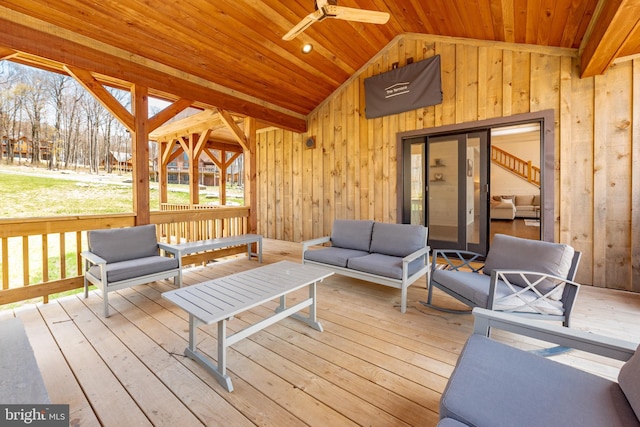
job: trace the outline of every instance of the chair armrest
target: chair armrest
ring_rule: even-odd
[[[330,236],[326,236],[318,238],[314,239],[308,240],[302,242],[303,247],[302,251],[303,257],[304,259],[304,254],[309,247],[319,245],[330,242],[331,240]]]
[[[443,260],[444,260],[450,270],[458,271],[461,268],[467,268],[473,272],[479,272],[484,266],[484,262],[485,256],[479,253],[470,251],[451,249],[435,249],[432,258],[432,265],[434,270],[436,267],[438,257]],[[478,264],[477,266],[470,263]]]
[[[420,257],[430,252],[430,246],[426,246],[406,256],[402,259],[403,263],[403,267],[412,261],[419,258]]]
[[[101,265],[106,265],[107,261],[95,254],[89,251],[82,251],[80,254],[84,259],[92,263],[92,264]]]
[[[474,320],[474,333],[487,336],[489,328],[493,328],[507,331],[567,347],[623,361],[628,360],[634,353],[639,344],[619,339],[568,328],[527,319],[514,315],[497,312],[477,307],[473,309]]]

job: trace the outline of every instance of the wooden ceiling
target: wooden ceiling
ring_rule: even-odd
[[[580,49],[583,76],[602,74],[617,57],[640,54],[640,0],[339,0],[341,6],[390,12],[391,18],[385,25],[363,24],[330,19],[315,23],[296,39],[287,42],[281,39],[286,32],[314,9],[314,0],[107,0],[85,1],[63,0],[3,0],[0,7],[0,57],[55,70],[67,65],[91,71],[97,79],[113,84],[122,81],[148,86],[151,94],[172,99],[185,98],[203,106],[216,107],[254,117],[264,122],[299,131],[306,130],[306,116],[396,37],[406,33],[416,33]],[[302,54],[301,45],[308,42],[315,46],[311,54]]]

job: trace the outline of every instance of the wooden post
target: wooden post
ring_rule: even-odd
[[[248,233],[257,233],[257,202],[256,147],[256,122],[254,118],[246,117],[244,120],[244,132],[247,139],[249,149],[244,149],[244,197],[245,205],[250,207],[248,222]]]
[[[169,148],[169,142],[165,141],[158,143],[158,158],[157,162],[158,168],[159,201],[159,208],[160,210],[163,203],[167,203],[168,199],[168,181],[167,164],[163,160],[164,154]]]
[[[150,224],[149,170],[148,127],[148,91],[146,87],[135,85],[131,89],[132,99],[132,111],[134,119],[132,135],[133,187],[133,209],[136,216],[135,224],[138,225]]]
[[[195,148],[199,138],[199,134],[195,134],[191,133],[189,137],[189,143],[187,155],[189,160],[189,177],[190,199],[190,204],[195,205],[199,204],[199,175],[198,160]]]

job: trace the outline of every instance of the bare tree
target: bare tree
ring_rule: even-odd
[[[46,106],[47,94],[45,87],[46,72],[44,71],[31,68],[26,68],[21,75],[25,86],[24,97],[24,108],[31,125],[31,163],[37,166],[40,162],[40,154],[42,125],[42,121]]]

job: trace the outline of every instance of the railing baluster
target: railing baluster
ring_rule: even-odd
[[[2,289],[9,289],[9,272],[8,249],[8,238],[1,238],[2,254]]]
[[[28,236],[22,236],[23,262],[23,286],[28,286],[30,281],[29,276],[29,247]]]
[[[59,245],[60,251],[59,249],[60,263],[60,279],[66,278],[66,245],[65,234],[60,232],[59,237]]]
[[[46,234],[41,235],[42,241],[42,282],[48,282],[49,280],[48,252],[48,235]],[[43,303],[48,303],[48,295],[43,295]]]

